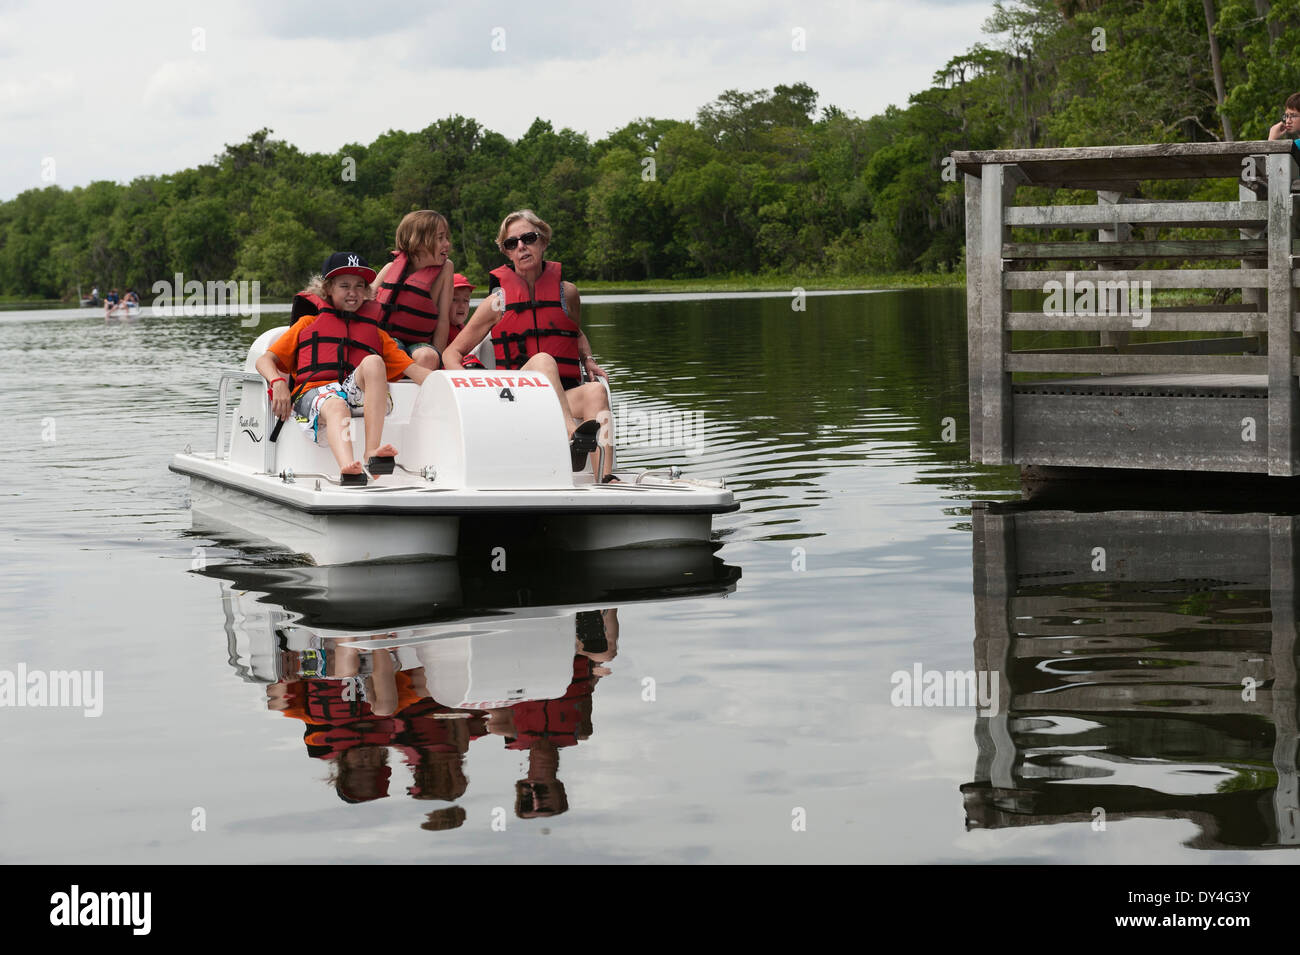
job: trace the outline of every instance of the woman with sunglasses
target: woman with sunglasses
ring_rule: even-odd
[[[594,360],[589,342],[580,327],[580,297],[574,284],[562,280],[560,263],[542,258],[552,236],[551,228],[530,209],[507,214],[499,230],[497,244],[510,263],[492,271],[489,294],[443,354],[443,366],[448,369],[460,369],[462,358],[491,333],[497,369],[530,370],[546,376],[555,389],[565,416],[566,430],[577,449],[588,445],[610,418],[607,389],[594,379],[606,374]],[[600,442],[608,446],[602,483],[619,480],[613,476],[613,434],[602,434]],[[590,380],[583,382],[583,371]]]

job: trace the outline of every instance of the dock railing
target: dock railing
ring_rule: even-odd
[[[971,459],[984,463],[1259,472],[1290,476],[1299,472],[1296,328],[1295,211],[1296,147],[1287,141],[958,152],[953,157],[965,185]],[[1236,179],[1239,193],[1235,201],[1174,201],[1142,197],[1161,194],[1161,181]],[[1241,303],[1150,306],[1153,289],[1241,290]],[[1096,332],[1095,346],[1012,349],[1012,332]],[[1067,205],[1016,205],[1017,189],[1028,186],[1095,191],[1096,203]],[[1049,230],[1088,230],[1097,236],[1084,241],[1024,240],[1024,234]],[[1221,337],[1133,342],[1134,331],[1218,333]],[[1073,376],[1074,388],[1023,387],[1025,374]],[[1042,292],[1042,308],[1012,310],[1012,292]],[[1159,238],[1159,229],[1217,230],[1218,238]],[[1105,402],[1066,402],[1063,398],[1106,398]]]

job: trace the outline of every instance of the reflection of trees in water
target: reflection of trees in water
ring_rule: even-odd
[[[975,780],[962,787],[970,827],[992,828],[1096,821],[1099,807],[1107,821],[1132,817],[1192,819],[1202,832],[1188,844],[1198,848],[1300,846],[1296,753],[1297,739],[1295,632],[1296,517],[1167,511],[1077,513],[1009,507],[976,507],[973,517],[976,614],[975,666],[998,672],[1001,695],[996,717],[978,719]]]

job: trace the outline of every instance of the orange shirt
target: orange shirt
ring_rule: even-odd
[[[296,351],[299,338],[304,329],[316,319],[317,315],[312,314],[303,316],[267,350],[275,356],[281,367],[292,373],[296,368]],[[387,380],[392,381],[400,379],[413,361],[386,332],[380,329],[379,333],[383,347],[383,356],[386,366]],[[293,397],[296,398],[309,386],[305,385],[294,389]],[[315,381],[307,384],[311,387],[318,387],[329,383],[324,381]]]

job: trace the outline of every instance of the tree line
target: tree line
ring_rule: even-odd
[[[196,168],[121,184],[103,181],[68,190],[55,186],[30,190],[0,204],[0,296],[65,299],[79,285],[148,287],[181,271],[187,278],[259,280],[265,296],[291,295],[330,250],[351,249],[382,263],[401,215],[415,208],[436,208],[449,218],[457,267],[478,282],[503,260],[493,243],[502,214],[519,207],[535,208],[556,230],[551,252],[576,279],[635,280],[772,273],[808,276],[951,270],[963,267],[963,185],[944,161],[953,150],[1264,138],[1288,94],[1300,90],[1300,0],[998,0],[984,29],[990,38],[949,61],[907,105],[864,119],[827,104],[805,83],[722,93],[689,121],[639,118],[598,141],[540,118],[516,142],[456,114],[416,132],[388,131],[369,144],[348,144],[333,154],[305,153],[264,128]]]

